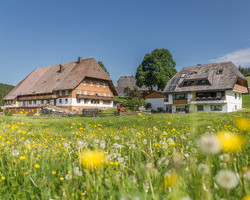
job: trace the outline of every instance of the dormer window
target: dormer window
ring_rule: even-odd
[[[83,81],[82,84],[85,85],[86,85],[86,81]]]
[[[99,83],[97,83],[96,86],[99,87]]]
[[[181,78],[184,78],[186,75],[184,72],[181,76]]]
[[[220,69],[216,71],[218,72],[215,74],[222,74],[223,70],[224,69]]]

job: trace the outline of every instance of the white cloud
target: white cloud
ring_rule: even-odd
[[[212,59],[209,61],[214,62],[219,62],[232,61],[236,66],[237,68],[240,64],[243,67],[249,67],[250,65],[250,48],[246,48],[248,49],[243,49],[239,50],[226,54],[223,56],[219,57],[216,59]]]

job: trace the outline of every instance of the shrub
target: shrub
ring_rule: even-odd
[[[13,116],[13,113],[9,110],[7,110],[5,114],[5,116]]]

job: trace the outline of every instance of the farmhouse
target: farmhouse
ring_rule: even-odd
[[[13,112],[28,111],[38,112],[44,107],[61,108],[72,111],[79,111],[84,108],[93,108],[104,109],[113,107],[113,96],[118,94],[117,93],[111,79],[96,61],[94,58],[84,59],[84,61],[80,56],[77,61],[61,64],[37,68],[24,79],[8,94],[4,97],[5,105],[5,109],[9,109]]]
[[[147,104],[148,102],[151,106],[151,110],[156,111],[164,111],[165,109],[165,102],[168,102],[168,97],[167,95],[162,93],[163,92],[152,91],[154,92],[151,92],[145,96],[144,95],[144,100],[145,98]]]
[[[177,113],[200,112],[231,112],[236,111],[242,108],[242,94],[248,94],[249,92],[247,80],[235,66],[232,62],[224,62],[222,63],[208,64],[182,68],[174,77],[172,77],[165,87],[164,92],[168,98],[167,97],[167,101],[164,101],[164,109],[166,112]]]
[[[125,95],[124,93],[124,89],[128,87],[129,88],[131,89],[138,88],[138,90],[143,91],[141,92],[145,91],[145,92],[149,91],[149,88],[145,86],[143,86],[139,88],[136,85],[136,80],[135,76],[122,76],[118,79],[116,89],[118,93],[119,96],[123,96]]]

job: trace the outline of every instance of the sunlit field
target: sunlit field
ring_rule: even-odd
[[[223,199],[232,200],[239,199],[250,200],[250,165],[249,161],[250,151],[249,143],[250,139],[250,111],[246,111],[226,114],[170,114],[140,115],[123,117],[89,118],[74,117],[70,118],[11,116],[13,117],[0,117],[0,199],[90,199],[136,200],[153,199],[190,200]]]

